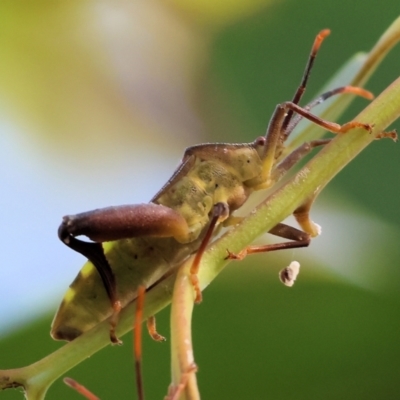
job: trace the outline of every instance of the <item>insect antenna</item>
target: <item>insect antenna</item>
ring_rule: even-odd
[[[326,29],[319,32],[315,39],[307,62],[305,70],[303,74],[301,82],[297,89],[291,103],[297,104],[299,103],[305,91],[310,74],[312,68],[317,54],[323,41],[330,33],[330,29]],[[292,118],[293,114],[293,110],[289,110],[282,124],[282,129],[283,143],[287,138],[288,134],[286,130]]]

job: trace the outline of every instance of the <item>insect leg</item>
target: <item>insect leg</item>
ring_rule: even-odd
[[[134,341],[133,346],[134,352],[135,366],[136,388],[137,388],[138,400],[144,400],[144,393],[142,373],[142,324],[144,303],[145,291],[146,290],[144,286],[140,286],[138,289],[136,308],[134,323]]]
[[[311,207],[314,202],[315,198],[317,197],[318,193],[317,193],[305,203],[298,208],[294,211],[293,215],[298,223],[304,231],[308,232],[312,237],[318,236],[321,232],[321,227],[317,224],[312,221],[309,215]]]
[[[150,316],[147,320],[147,327],[149,334],[153,340],[160,342],[162,341],[166,341],[166,338],[158,333],[156,329],[156,321],[155,316]]]
[[[308,142],[304,143],[292,152],[283,160],[275,167],[271,173],[271,181],[276,182],[280,180],[288,171],[315,148],[321,146],[328,144],[332,139],[321,139],[319,140],[315,140]]]
[[[77,236],[84,235],[96,242],[104,242],[128,238],[139,237],[175,237],[177,240],[186,238],[189,230],[185,219],[176,211],[168,207],[159,204],[151,203],[142,204],[126,205],[99,209],[74,215],[65,216],[61,225],[67,234],[71,236]]]
[[[214,205],[212,217],[209,226],[203,239],[198,250],[197,251],[190,270],[190,277],[196,294],[195,301],[196,303],[200,303],[202,300],[202,295],[197,274],[199,270],[201,258],[204,252],[212,237],[215,228],[217,223],[222,219],[222,220],[226,219],[229,213],[229,209],[227,204],[221,202]]]
[[[69,247],[86,257],[97,269],[111,303],[113,312],[110,319],[110,338],[113,343],[120,343],[114,332],[118,322],[118,316],[121,309],[121,304],[118,298],[116,279],[104,252],[101,242],[116,240],[141,236],[164,237],[174,237],[178,240],[186,238],[189,230],[185,219],[177,212],[167,207],[153,203],[145,204],[129,205],[99,209],[84,213],[64,217],[58,231],[58,235],[61,241]],[[88,242],[75,238],[84,234],[95,242]]]
[[[303,107],[308,111],[322,103],[326,100],[336,95],[341,94],[352,94],[363,97],[371,101],[374,97],[372,93],[364,89],[359,87],[349,86],[343,86],[326,92],[322,94],[317,98]],[[303,117],[299,115],[294,115],[291,120],[287,127],[284,128],[284,136],[283,140],[284,142],[287,138],[302,119]]]
[[[102,280],[105,289],[110,300],[113,311],[110,321],[110,339],[113,344],[121,344],[115,333],[116,324],[117,326],[118,315],[121,309],[121,304],[118,298],[115,277],[109,264],[105,256],[101,243],[85,242],[78,239],[71,235],[66,224],[62,223],[59,228],[58,235],[61,241],[67,245],[67,246],[83,255],[95,266]]]
[[[372,131],[372,125],[355,121],[351,121],[342,125],[322,119],[313,114],[307,109],[300,106],[292,102],[285,102],[278,105],[277,107],[285,110],[285,113],[290,110],[296,113],[327,130],[331,132],[336,134],[345,133],[352,129],[358,128],[362,128],[370,132]]]
[[[244,249],[236,254],[231,252],[227,250],[228,254],[226,259],[236,260],[240,260],[244,259],[247,255],[251,254],[281,250],[304,247],[306,247],[310,244],[311,236],[307,233],[285,224],[279,223],[273,228],[268,232],[276,236],[291,240],[290,242],[286,242],[256,246],[249,246]]]
[[[134,340],[133,344],[135,364],[135,372],[137,392],[139,400],[144,400],[144,391],[142,373],[142,323],[143,317],[144,301],[146,289],[143,285],[138,288],[137,303],[134,322]],[[150,335],[154,340],[159,341],[165,341],[166,339],[162,336],[157,333],[156,328],[155,318],[156,317],[152,316],[147,319],[147,327]]]
[[[265,152],[263,156],[263,167],[262,176],[264,177],[265,187],[271,186],[271,173],[274,167],[277,158],[280,156],[283,149],[283,145],[288,136],[301,119],[305,118],[327,130],[337,134],[346,132],[352,129],[361,127],[370,132],[372,131],[372,125],[352,121],[342,125],[322,119],[310,112],[311,108],[333,95],[339,93],[350,92],[369,98],[372,94],[362,89],[353,87],[344,87],[324,94],[313,102],[303,108],[294,102],[285,102],[277,105],[268,126],[266,135]],[[392,138],[396,137],[395,133],[391,132],[379,135],[384,137],[388,136]],[[291,121],[289,121],[287,126],[284,125],[287,117],[291,113]],[[294,111],[298,116],[293,117]]]

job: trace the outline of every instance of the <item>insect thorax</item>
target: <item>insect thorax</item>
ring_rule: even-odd
[[[261,161],[255,150],[248,146],[243,146],[228,151],[216,160],[210,160],[197,157],[192,167],[186,175],[169,188],[157,199],[157,203],[162,204],[178,211],[186,219],[192,234],[188,241],[192,241],[197,238],[209,222],[211,213],[214,205],[219,202],[227,203],[231,212],[239,208],[247,199],[253,189],[246,186],[245,182],[259,175],[261,170]]]

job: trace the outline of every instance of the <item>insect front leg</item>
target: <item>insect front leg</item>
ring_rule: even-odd
[[[135,237],[173,237],[179,240],[184,240],[189,234],[189,229],[185,219],[179,213],[165,206],[150,203],[148,204],[128,205],[116,207],[110,207],[70,216],[64,217],[58,231],[59,237],[64,244],[83,255],[94,265],[98,272],[111,303],[112,313],[110,319],[110,338],[112,343],[120,343],[115,332],[121,305],[118,295],[116,280],[112,269],[103,250],[102,242],[111,241]],[[75,238],[82,234],[94,241],[88,242]]]
[[[229,208],[228,204],[223,202],[219,202],[214,205],[211,220],[204,237],[197,251],[190,270],[190,278],[195,291],[195,303],[200,303],[202,300],[202,296],[201,289],[199,284],[198,273],[200,266],[201,259],[205,251],[207,246],[211,240],[216,227],[217,223],[221,222],[225,220],[229,217]]]

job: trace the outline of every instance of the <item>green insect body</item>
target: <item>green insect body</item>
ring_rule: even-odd
[[[187,257],[192,251],[191,246],[181,246],[172,238],[133,238],[103,243],[104,253],[112,268],[116,279],[117,293],[123,307],[135,298],[137,294],[137,288],[141,285],[149,287],[181,260]],[[90,329],[100,322],[110,317],[113,311],[108,297],[100,276],[92,262],[87,261],[67,291],[52,324],[51,334],[54,339],[63,340],[71,340]]]
[[[85,256],[88,260],[68,290],[53,321],[51,334],[55,339],[72,340],[107,318],[111,317],[110,339],[115,343],[119,343],[115,331],[119,310],[136,298],[138,286],[149,288],[192,254],[197,254],[191,270],[191,278],[198,302],[201,297],[197,276],[202,252],[222,226],[230,226],[238,220],[231,214],[244,204],[252,192],[272,186],[294,165],[314,148],[328,143],[330,139],[316,140],[303,144],[283,158],[285,141],[301,119],[305,118],[334,133],[344,133],[353,128],[361,127],[371,132],[371,125],[353,121],[342,126],[316,117],[310,110],[329,97],[342,93],[351,93],[369,98],[373,95],[363,89],[349,86],[342,87],[325,93],[304,108],[298,105],[304,91],[314,59],[322,41],[330,32],[325,29],[316,38],[302,80],[291,102],[278,104],[271,118],[266,135],[246,144],[209,143],[191,147],[186,150],[181,163],[171,178],[149,203],[106,208],[64,217],[58,233],[61,240],[69,247]],[[295,210],[294,214],[303,231],[280,223],[269,232],[292,241],[270,245],[246,248],[238,255],[229,253],[228,258],[240,259],[251,253],[307,246],[318,231],[309,217],[309,210],[314,198]],[[86,235],[92,242],[82,241],[75,236]]]
[[[174,209],[184,216],[190,228],[189,242],[196,239],[205,226],[209,223],[209,215],[214,205],[219,202],[227,204],[231,212],[241,207],[254,189],[254,182],[262,179],[261,174],[263,165],[263,161],[259,154],[264,148],[258,142],[264,143],[266,139],[262,137],[252,143],[246,144],[206,144],[192,147],[186,150],[183,161],[184,167],[168,183],[151,201],[162,204]],[[247,183],[253,181],[252,185]]]
[[[197,250],[209,222],[209,215],[215,203],[222,202],[227,203],[231,212],[240,207],[246,200],[252,191],[252,187],[246,186],[246,182],[257,178],[262,170],[262,161],[257,151],[260,147],[257,141],[253,143],[227,146],[222,144],[197,146],[187,149],[183,163],[183,167],[178,170],[163,189],[152,199],[152,203],[161,204],[175,210],[184,217],[189,228],[187,237],[177,238],[135,237],[102,243],[105,256],[112,269],[116,279],[117,295],[123,307],[136,298],[137,288],[142,285],[147,288]],[[66,293],[52,324],[51,334],[56,340],[71,340],[112,315],[110,302],[98,271],[91,261],[87,261]],[[220,155],[217,160],[213,152]],[[221,154],[222,148],[227,150]]]

